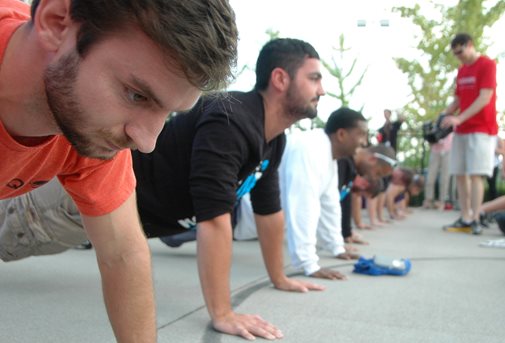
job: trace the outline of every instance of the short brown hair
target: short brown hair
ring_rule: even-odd
[[[211,90],[224,88],[233,78],[232,70],[236,65],[238,32],[235,21],[235,15],[227,0],[72,0],[70,13],[73,20],[81,24],[77,37],[77,51],[82,58],[92,45],[112,32],[116,32],[129,25],[136,25],[166,53],[168,57],[172,59],[191,83],[202,90]],[[31,12],[33,19],[40,0],[33,0]],[[173,66],[174,62],[169,62]]]

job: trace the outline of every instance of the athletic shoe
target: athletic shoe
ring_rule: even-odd
[[[468,223],[464,222],[462,218],[458,218],[454,223],[447,225],[443,226],[443,229],[445,230],[452,229],[461,230],[468,229],[468,231],[471,227],[471,223]]]
[[[92,249],[92,245],[90,241],[86,241],[74,247],[74,249],[81,250],[87,250]]]
[[[191,230],[189,231],[170,236],[166,236],[160,237],[160,240],[168,246],[175,248],[178,247],[187,242],[194,241],[196,240],[196,230]]]
[[[489,226],[492,220],[492,218],[489,214],[485,212],[481,212],[479,216],[479,223],[482,227],[487,228],[489,228]]]
[[[453,208],[453,207],[452,203],[448,202],[446,202],[444,206],[444,210],[452,210]]]
[[[475,220],[471,222],[470,225],[472,233],[472,234],[476,235],[480,235],[482,232],[482,228],[477,221],[475,221]]]
[[[484,242],[482,242],[478,245],[485,247],[500,248],[505,248],[505,239],[498,239],[496,240],[488,240]]]

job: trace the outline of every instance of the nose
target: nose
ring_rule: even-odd
[[[156,145],[157,138],[163,128],[163,127],[169,114],[160,114],[154,115],[150,114],[145,116],[140,116],[137,120],[126,125],[125,131],[128,136],[135,144],[137,149],[143,153],[149,153],[153,151]]]
[[[318,91],[318,96],[324,96],[326,93],[322,85],[322,83],[320,83]]]

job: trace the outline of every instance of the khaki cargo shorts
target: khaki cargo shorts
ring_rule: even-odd
[[[455,133],[453,137],[451,151],[449,169],[451,175],[481,175],[490,177],[492,176],[495,163],[496,136],[481,133],[463,134],[459,134]]]
[[[63,188],[56,178],[45,185],[31,192],[15,198],[0,200],[0,259],[7,261],[17,260],[31,256],[54,254],[59,253],[82,243],[87,240],[77,208],[70,197]]]

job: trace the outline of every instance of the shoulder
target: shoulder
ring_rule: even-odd
[[[249,92],[247,93],[234,91],[236,92],[224,92],[207,95],[203,97],[200,106],[200,110],[207,112],[223,112],[227,114],[244,113],[255,113],[259,110],[262,110],[263,104],[261,96],[256,92]]]
[[[331,146],[330,141],[323,129],[315,129],[306,131],[290,133],[287,137],[287,143],[286,154],[304,156],[304,159],[311,160],[318,160],[327,155],[329,150],[331,155]]]
[[[322,129],[312,129],[314,130],[300,131],[296,131],[288,134],[287,137],[288,144],[292,146],[298,146],[309,148],[309,147],[320,146],[321,142],[325,142],[323,141],[329,139]]]
[[[255,127],[262,128],[264,115],[262,98],[258,93],[254,92],[245,93],[241,92],[223,92],[204,96],[195,106],[190,112],[194,116],[196,115],[200,124],[212,121],[220,121],[227,125],[234,124],[244,128]]]
[[[22,20],[30,20],[30,6],[22,1],[16,0],[0,0],[0,20],[6,18],[10,18]]]
[[[477,69],[484,70],[492,71],[496,70],[496,61],[486,56],[483,55],[479,57],[475,64]]]
[[[485,55],[481,55],[479,59],[480,63],[492,65],[496,65],[496,61],[493,59]]]

